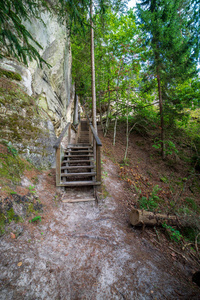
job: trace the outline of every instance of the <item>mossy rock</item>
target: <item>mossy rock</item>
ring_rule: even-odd
[[[0,68],[0,77],[6,77],[14,80],[21,81],[22,79],[21,75],[18,73],[10,71],[3,69]]]

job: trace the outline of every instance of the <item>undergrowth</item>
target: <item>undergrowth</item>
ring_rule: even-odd
[[[161,142],[160,139],[159,117],[156,109],[149,110],[145,112],[141,112],[129,117],[129,129],[136,123],[138,124],[133,128],[134,133],[131,133],[129,139],[129,150],[126,162],[121,163],[121,157],[117,159],[120,169],[119,176],[128,183],[129,189],[135,197],[133,197],[132,205],[129,199],[130,208],[134,207],[158,213],[176,215],[182,224],[188,224],[179,228],[171,227],[167,224],[163,226],[170,240],[180,243],[184,240],[189,242],[195,245],[195,240],[200,229],[200,138],[199,134],[200,130],[200,109],[188,112],[184,122],[178,120],[172,120],[169,118],[165,120],[165,153],[166,157],[164,162],[160,155]],[[125,152],[126,136],[126,118],[121,118],[118,127],[118,131],[125,136],[120,138],[120,142]],[[135,147],[140,148],[141,157],[133,157],[132,153]],[[151,166],[156,169],[152,172]],[[112,153],[115,152],[113,148]],[[117,135],[116,140],[119,138]],[[146,160],[145,164],[143,160]]]

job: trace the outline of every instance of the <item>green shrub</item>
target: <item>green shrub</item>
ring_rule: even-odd
[[[162,225],[166,230],[170,239],[171,240],[176,242],[176,243],[180,242],[183,238],[183,237],[180,232],[180,231],[176,229],[171,226],[170,226],[165,223],[162,224]]]

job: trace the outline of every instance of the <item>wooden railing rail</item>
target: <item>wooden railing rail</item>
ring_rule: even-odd
[[[61,147],[62,147],[61,143],[63,139],[66,135],[66,134],[68,130],[68,144],[70,143],[71,137],[71,124],[69,121],[66,126],[63,130],[59,137],[58,138],[54,146],[53,146],[56,150],[56,186],[60,186],[61,182],[61,163],[62,158]]]
[[[63,139],[66,134],[67,130],[71,124],[69,121],[66,126],[63,130],[60,135],[57,139],[56,143],[54,144],[53,148],[57,149],[60,145]]]
[[[102,146],[102,144],[94,128],[91,123],[89,123],[91,130],[93,134],[93,136],[96,141],[97,146]]]

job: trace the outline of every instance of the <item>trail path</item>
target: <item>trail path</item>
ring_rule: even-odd
[[[30,300],[43,299],[47,300],[96,299],[102,300],[113,299],[127,299],[131,300],[150,299],[198,299],[198,288],[190,282],[191,272],[189,265],[170,259],[144,237],[142,231],[134,229],[129,225],[127,211],[118,199],[123,198],[123,183],[118,179],[116,167],[108,158],[104,158],[104,169],[108,174],[104,179],[104,183],[109,193],[108,197],[97,206],[93,202],[72,203],[63,203],[55,200],[55,191],[51,185],[52,179],[46,174],[40,176],[37,191],[46,204],[44,216],[40,225],[26,222],[23,224],[24,232],[16,239],[11,239],[9,235],[0,239],[0,299]]]

